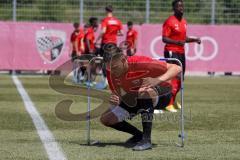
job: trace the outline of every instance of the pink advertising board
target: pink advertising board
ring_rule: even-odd
[[[69,55],[71,50],[70,42],[69,41],[72,30],[72,24],[58,23],[47,23],[9,22],[0,22],[0,70],[16,69],[25,70],[55,69],[57,67],[70,59]],[[192,44],[186,45],[187,71],[199,71],[204,72],[204,71],[227,72],[240,72],[240,37],[240,26],[232,26],[222,25],[218,26],[204,25],[188,25],[188,36],[196,36],[202,38],[202,45]],[[156,58],[163,56],[163,51],[164,45],[161,40],[162,25],[149,25],[145,24],[145,25],[135,27],[139,33],[138,44],[138,55],[145,55]],[[125,37],[120,37],[119,42],[124,40]],[[124,27],[124,33],[126,33],[126,27]],[[52,48],[52,50],[48,50],[48,48]]]

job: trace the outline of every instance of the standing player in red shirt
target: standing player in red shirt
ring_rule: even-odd
[[[128,45],[127,54],[128,56],[132,56],[136,53],[137,41],[138,34],[136,30],[133,27],[133,22],[129,21],[130,22],[127,22],[128,29],[127,33],[126,40],[129,46]]]
[[[95,43],[95,37],[94,32],[97,30],[98,26],[98,19],[95,17],[91,17],[89,20],[89,27],[87,29],[87,33],[86,31],[84,39],[85,49],[85,53],[88,54],[95,54],[96,49],[95,46],[94,41]]]
[[[79,23],[74,23],[73,26],[74,26],[74,30],[72,34],[71,35],[71,40],[70,38],[72,49],[71,57],[73,64],[73,80],[76,84],[77,83],[80,81],[80,77],[79,74],[80,70],[79,69],[78,70],[79,66],[78,62],[75,62],[75,61],[84,51],[84,46],[83,41],[84,35],[83,30],[79,28]]]
[[[82,56],[80,55],[84,54],[85,50],[84,41],[84,30],[81,28],[80,27],[78,35],[76,39],[76,43],[75,41],[76,45],[77,53],[77,56]]]
[[[81,27],[79,30],[79,33],[77,37],[77,43],[76,41],[77,51],[77,58],[80,59],[80,56],[85,53],[84,38],[84,31]],[[79,68],[81,69],[77,69],[77,83],[79,83],[84,80],[84,75],[86,70],[86,66],[85,68],[82,63],[76,62],[77,68],[81,67]]]
[[[95,33],[98,27],[98,19],[96,17],[92,17],[90,18],[89,19],[89,24],[86,24],[85,26],[85,30],[84,41],[85,51],[84,56],[81,56],[81,59],[87,60],[91,60],[95,55],[96,50],[94,42],[95,40],[95,38],[94,31]],[[95,76],[92,75],[95,74],[96,66],[93,65],[91,68],[91,71],[90,78],[92,82],[94,78]],[[93,84],[91,81],[89,84],[87,81],[87,85],[93,86]]]
[[[73,24],[74,30],[71,35],[71,36],[70,40],[71,42],[72,49],[71,56],[73,62],[76,58],[77,56],[77,39],[79,32],[79,23],[75,23]]]
[[[186,36],[187,23],[183,16],[184,11],[183,0],[174,0],[172,3],[173,10],[175,14],[171,16],[164,22],[163,27],[162,34],[163,38],[163,42],[166,43],[164,50],[164,57],[167,58],[175,58],[181,61],[181,62],[183,66],[183,75],[185,72],[185,55],[184,44],[194,42],[200,44],[201,40],[198,38],[190,38]],[[172,112],[176,112],[176,109],[174,109],[174,105],[176,96],[179,90],[180,90],[181,84],[180,77],[176,77],[176,78],[172,80],[172,87],[173,85],[172,93],[173,95],[171,101],[166,109]],[[181,107],[179,103],[176,103],[177,107],[179,108]],[[178,64],[175,62],[170,61],[169,63],[173,63]]]
[[[151,134],[153,114],[154,108],[161,108],[165,106],[169,103],[171,94],[171,86],[167,81],[174,77],[181,72],[181,68],[174,64],[168,64],[165,62],[151,59],[151,58],[143,56],[132,56],[128,57],[124,55],[119,48],[113,51],[116,53],[109,53],[110,57],[104,57],[107,64],[107,74],[109,85],[113,94],[110,98],[110,102],[113,106],[109,110],[103,114],[100,119],[102,123],[106,126],[113,128],[120,131],[128,133],[134,135],[126,142],[128,146],[129,145],[133,146],[133,150],[137,150],[140,151],[144,150],[151,149]],[[138,130],[138,129],[130,124],[126,120],[135,116],[140,113],[141,114],[143,131]]]
[[[101,38],[101,44],[102,48],[105,44],[112,44],[117,45],[117,36],[121,36],[123,35],[122,28],[122,22],[120,20],[113,16],[113,10],[112,6],[108,6],[105,8],[107,16],[102,20],[101,25],[101,32],[99,36],[96,41],[96,44]]]
[[[120,20],[113,16],[113,8],[112,6],[108,6],[105,8],[107,16],[102,20],[101,25],[101,32],[99,36],[96,41],[97,44],[100,39],[101,39],[101,43],[100,56],[104,56],[105,52],[104,54],[106,48],[103,47],[110,46],[116,46],[117,44],[117,36],[121,36],[123,35],[122,28],[122,23]],[[106,74],[106,68],[103,64],[103,72],[104,78],[102,83],[99,83],[99,86],[96,85],[97,90],[98,89],[102,89],[107,87]]]

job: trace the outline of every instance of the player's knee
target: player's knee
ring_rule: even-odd
[[[101,115],[100,120],[100,121],[103,125],[107,126],[107,122],[105,117],[103,116],[105,115]]]
[[[107,114],[103,114],[100,118],[100,122],[104,125],[108,127],[109,127],[117,123],[116,120],[113,119],[115,119],[112,115],[111,113]]]
[[[151,97],[153,90],[154,89],[150,88],[146,90],[145,91],[140,93],[139,96],[139,97],[144,99],[148,98],[152,98]]]

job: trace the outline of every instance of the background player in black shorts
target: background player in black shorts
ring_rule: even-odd
[[[185,53],[184,44],[194,42],[200,44],[201,42],[202,41],[198,38],[193,38],[187,37],[186,33],[187,25],[187,21],[183,18],[184,8],[183,4],[183,0],[175,0],[172,2],[172,6],[174,13],[175,14],[171,16],[164,22],[163,27],[162,34],[163,38],[163,42],[166,44],[164,50],[164,57],[167,58],[175,58],[181,61],[181,62],[183,66],[183,75],[185,72],[185,68],[186,64],[185,59]],[[173,88],[172,92],[173,96],[169,105],[166,109],[172,112],[178,111],[174,108],[179,108],[181,107],[179,103],[175,102],[175,98],[177,94],[180,89],[181,85],[180,77],[176,77],[176,78],[172,80],[172,84]],[[174,63],[180,65],[174,61],[172,61],[168,63]],[[178,107],[173,107],[176,106]]]
[[[104,52],[110,48],[118,46],[117,45],[117,36],[121,36],[123,35],[122,28],[122,22],[113,15],[113,7],[111,6],[107,6],[105,9],[106,13],[106,17],[102,20],[101,25],[101,32],[96,41],[97,44],[100,39],[101,39],[101,43],[100,56],[104,56]],[[107,87],[106,72],[105,66],[103,64],[103,73],[104,77],[102,83],[99,83],[99,85],[96,85],[97,90],[98,89],[102,89]]]

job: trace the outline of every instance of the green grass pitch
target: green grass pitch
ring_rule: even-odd
[[[185,101],[185,117],[186,121],[185,125],[186,137],[184,148],[176,147],[175,142],[178,142],[178,114],[167,113],[160,115],[156,115],[153,124],[152,141],[154,145],[152,150],[141,152],[134,152],[130,149],[123,146],[124,141],[130,137],[130,135],[107,128],[100,124],[97,118],[91,121],[91,137],[102,142],[98,145],[92,146],[86,146],[86,122],[69,122],[61,120],[57,118],[54,111],[57,103],[64,99],[72,99],[74,102],[71,108],[71,112],[78,113],[86,111],[87,105],[87,98],[82,96],[66,95],[58,93],[50,88],[47,76],[20,76],[19,78],[22,82],[31,99],[52,133],[63,150],[69,160],[77,160],[81,159],[88,160],[155,160],[163,159],[176,160],[191,160],[195,159],[204,160],[211,160],[215,159],[224,160],[228,159],[235,160],[240,159],[240,77],[186,77],[185,84],[185,92],[184,97]],[[43,146],[32,121],[25,109],[21,98],[10,76],[4,75],[0,75],[0,160],[44,160],[48,158]],[[136,117],[130,122],[141,128],[140,118]],[[101,101],[97,99],[92,99],[92,108],[96,107]]]

